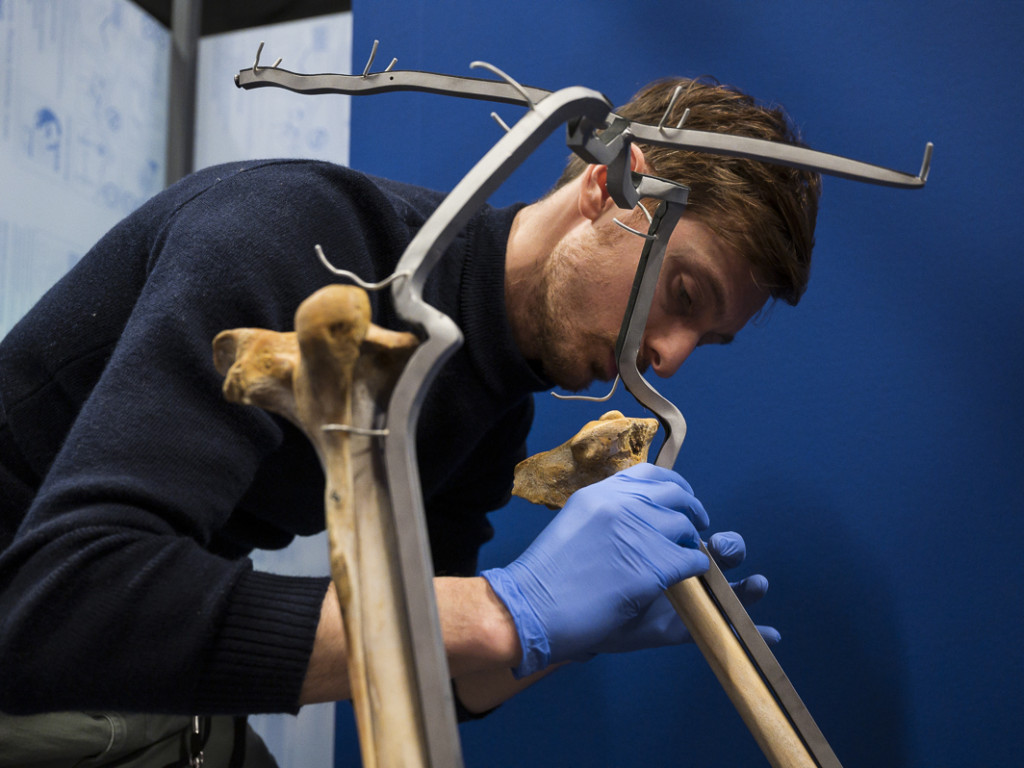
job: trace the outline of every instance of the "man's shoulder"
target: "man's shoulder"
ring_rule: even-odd
[[[245,160],[209,166],[193,173],[178,183],[197,190],[228,181],[236,183],[264,183],[272,181],[287,184],[318,179],[328,180],[343,187],[372,187],[387,195],[414,201],[418,200],[438,202],[444,198],[447,193],[399,181],[388,179],[325,160],[288,158]]]
[[[273,215],[273,210],[286,210],[290,213],[303,208],[315,211],[320,204],[341,214],[347,206],[376,211],[384,216],[383,206],[389,206],[399,218],[414,226],[426,219],[444,199],[445,193],[398,181],[390,180],[327,161],[303,159],[269,159],[234,162],[211,166],[193,173],[168,190],[176,206],[185,206],[197,200],[215,204],[220,212],[235,205],[247,208],[249,213],[260,211],[262,215]]]
[[[368,180],[365,175],[346,167],[325,161],[301,159],[265,159],[261,160],[239,161],[210,166],[194,172],[175,184],[167,191],[184,200],[223,189],[225,193],[237,198],[240,188],[249,192],[243,198],[252,203],[286,197],[303,197],[320,189],[335,190],[342,194],[347,188],[364,186]]]

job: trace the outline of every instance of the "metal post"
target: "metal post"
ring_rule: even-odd
[[[198,43],[201,30],[202,0],[173,0],[171,18],[171,45],[165,182],[169,185],[191,172],[193,168],[197,79]]]

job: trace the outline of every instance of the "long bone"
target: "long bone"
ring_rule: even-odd
[[[333,285],[316,292],[300,305],[295,317],[295,332],[285,333],[249,328],[222,331],[213,342],[215,367],[225,377],[223,389],[228,400],[264,408],[285,417],[305,432],[316,450],[326,475],[325,504],[332,576],[344,619],[352,695],[364,764],[369,767],[426,766],[421,724],[423,718],[409,649],[411,644],[402,591],[395,571],[396,543],[378,436],[387,402],[399,373],[418,343],[415,335],[384,330],[370,322],[370,307],[365,291],[358,287]]]

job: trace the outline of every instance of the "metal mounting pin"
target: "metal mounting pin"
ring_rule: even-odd
[[[321,430],[325,432],[333,432],[340,431],[362,436],[388,436],[391,432],[387,429],[377,429],[357,427],[349,425],[332,423],[322,425]]]
[[[531,110],[535,108],[535,104],[526,91],[519,83],[507,74],[495,66],[483,61],[475,61],[470,64],[470,68],[483,68],[487,69],[505,81],[521,94]]]
[[[933,150],[934,146],[932,142],[927,142],[925,149],[921,169],[917,177],[923,182],[926,181],[929,173]]]
[[[568,395],[563,395],[555,392],[551,392],[552,396],[560,400],[595,402],[605,402],[611,399],[616,390],[618,384],[622,377],[617,374],[613,382],[611,390],[606,394],[602,396]]]
[[[253,75],[258,75],[259,71],[258,67],[262,51],[264,47],[264,41],[260,41],[252,70]],[[271,68],[277,68],[283,60],[283,58],[278,58],[272,66]]]
[[[253,66],[252,71],[254,76],[258,74],[258,67],[262,51],[264,47],[264,41],[260,41]]]
[[[664,125],[672,111],[682,91],[683,87],[682,85],[678,85],[674,90],[667,106],[657,127],[659,132],[663,132]]]
[[[507,133],[511,130],[509,126],[502,119],[497,113],[492,111],[490,115],[501,127]]]
[[[647,240],[654,240],[657,236],[648,232],[649,233],[644,233],[625,224],[617,218],[613,218],[613,222],[622,228],[631,233],[641,237]],[[644,205],[638,203],[636,207],[642,211],[646,217],[650,225],[653,226],[653,219],[650,213]]]
[[[371,67],[376,55],[379,44],[379,40],[374,40],[369,58],[363,71],[362,75],[365,79],[369,73]]]
[[[321,246],[317,243],[314,248],[320,260],[329,271],[336,275],[345,277],[351,280],[357,285],[367,291],[382,289],[401,278],[409,277],[411,273],[406,271],[396,272],[384,279],[375,283],[366,281],[351,271],[338,268],[329,262]]]

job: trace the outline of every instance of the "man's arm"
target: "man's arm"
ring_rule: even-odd
[[[504,568],[491,569],[474,578],[436,578],[434,582],[441,627],[452,676],[459,679],[465,705],[475,712],[490,709],[557,664],[589,657],[600,650],[665,644],[666,631],[647,627],[647,609],[670,583],[707,570],[707,558],[697,550],[697,528],[707,527],[707,516],[686,482],[672,471],[641,464],[577,492],[518,560]],[[349,696],[342,617],[332,589],[326,596],[300,703],[338,699]]]
[[[508,693],[501,697],[500,686],[498,691],[482,692],[473,697],[473,701],[484,706],[475,707],[464,701],[467,707],[475,711],[493,707],[525,686],[512,678],[511,669],[517,665],[521,654],[517,632],[511,615],[483,578],[437,577],[434,581],[439,616],[451,674],[455,678],[483,673],[493,674],[497,682],[506,677],[510,684]],[[347,671],[347,652],[343,622],[336,592],[332,585],[325,594],[313,650],[300,698],[300,704],[347,699],[351,695]],[[480,688],[483,677],[469,689],[475,691]]]

